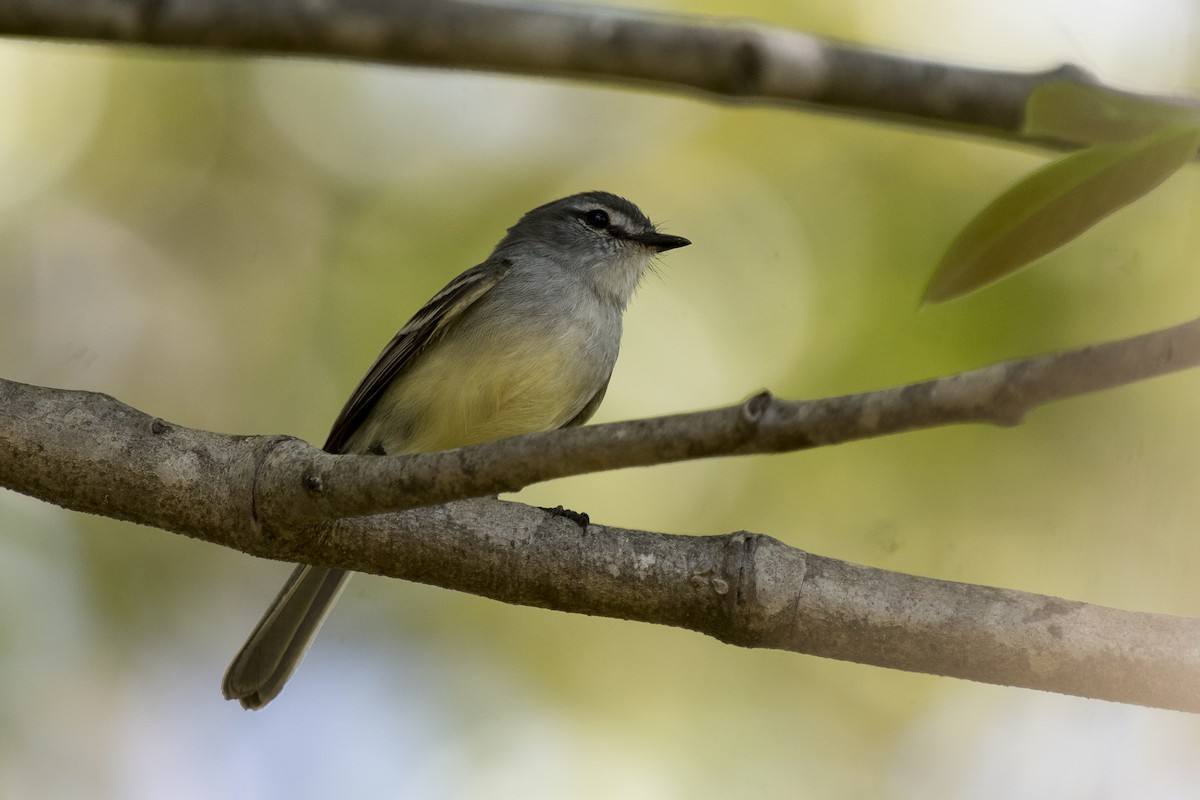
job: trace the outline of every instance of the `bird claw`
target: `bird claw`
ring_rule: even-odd
[[[560,505],[553,508],[541,507],[541,509],[555,516],[563,517],[572,520],[582,528],[586,529],[590,523],[590,519],[587,513],[575,512]]]

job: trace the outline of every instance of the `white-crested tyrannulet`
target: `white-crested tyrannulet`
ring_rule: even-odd
[[[548,203],[525,214],[483,263],[462,273],[423,306],[389,343],[349,399],[333,426],[323,449],[337,453],[401,454],[445,450],[505,437],[584,423],[595,411],[604,396],[619,349],[623,311],[653,255],[691,243],[686,239],[661,233],[633,203],[606,192],[588,192]],[[349,575],[345,570],[301,565],[295,570],[231,664],[224,678],[223,693],[248,708],[260,708],[274,698],[297,666]]]

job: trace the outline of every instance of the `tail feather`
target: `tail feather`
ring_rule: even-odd
[[[230,665],[223,680],[222,691],[226,699],[238,699],[244,708],[255,709],[263,707],[278,694],[307,651],[317,631],[332,607],[350,573],[344,570],[300,565],[292,574]]]

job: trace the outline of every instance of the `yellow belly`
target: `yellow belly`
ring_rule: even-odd
[[[616,354],[600,353],[585,331],[567,330],[548,342],[544,336],[532,341],[494,335],[485,341],[450,338],[437,343],[428,352],[419,356],[409,370],[385,392],[352,440],[352,452],[378,447],[391,454],[445,450],[520,434],[558,428],[570,421],[603,386]]]

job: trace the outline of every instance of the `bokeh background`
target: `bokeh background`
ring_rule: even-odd
[[[728,405],[764,388],[794,399],[868,390],[1166,326],[1197,315],[1200,184],[1191,168],[1034,269],[961,301],[917,310],[919,294],[941,252],[970,216],[1047,154],[979,140],[812,113],[716,104],[700,98],[538,79],[6,40],[0,44],[0,375],[29,383],[100,391],[179,424],[232,433],[291,433],[319,443],[350,390],[398,325],[455,273],[480,261],[521,211],[564,194],[601,187],[624,195],[695,246],[668,255],[631,306],[622,355],[600,421]],[[1184,798],[1200,792],[1200,718],[724,645],[689,632],[503,605],[438,589],[366,577],[355,578],[289,689],[263,713],[248,713],[219,697],[220,674],[289,568],[151,529],[70,513],[6,491],[0,495],[0,796],[36,798],[772,798]],[[892,569],[1160,613],[1200,615],[1198,374],[1184,374],[1044,408],[1011,431],[968,425],[783,456],[731,459],[567,479],[524,491],[522,500],[585,510],[601,522],[674,533],[764,532],[816,553]],[[1193,0],[1021,0],[1007,1],[740,3],[738,15],[936,58],[1004,68],[1043,68],[1069,60],[1122,87],[1200,92],[1199,10]],[[682,1],[655,7],[721,15],[726,3]]]

